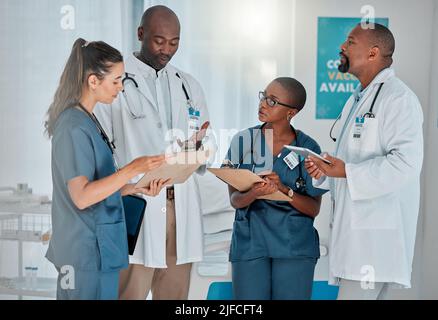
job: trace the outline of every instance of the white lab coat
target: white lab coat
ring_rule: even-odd
[[[134,77],[145,97],[139,99],[138,95],[131,83],[126,95],[136,95],[131,101],[140,101],[141,106],[131,106],[132,109],[142,110],[146,117],[142,119],[134,119],[127,107],[126,100],[123,94],[119,95],[112,105],[98,105],[95,112],[110,138],[114,140],[116,147],[115,158],[121,168],[137,157],[163,154],[171,143],[165,141],[166,125],[162,120],[155,105],[153,97],[138,69],[136,59],[132,53],[125,61],[125,71]],[[192,175],[185,184],[175,185],[175,199],[177,250],[177,264],[183,264],[203,260],[203,229],[202,225],[200,192],[196,178]],[[130,258],[130,263],[141,264],[148,267],[159,268],[166,268],[166,193],[165,187],[157,197],[145,197],[147,204],[146,213],[134,254]],[[200,110],[200,125],[208,120],[209,116],[204,95],[201,86],[194,78],[170,65],[167,66],[171,96],[172,122],[173,128],[182,130],[188,135],[188,115],[187,100],[182,87],[183,80],[194,106]],[[176,76],[177,71],[182,79]]]
[[[329,264],[329,282],[336,285],[340,278],[359,281],[387,282],[396,287],[411,287],[411,276],[420,199],[420,175],[423,158],[423,115],[420,103],[415,94],[400,80],[395,75],[393,69],[387,68],[377,75],[360,101],[357,109],[349,123],[345,123],[355,100],[353,96],[346,102],[338,127],[338,150],[336,156],[346,162],[346,179],[321,179],[313,184],[325,189],[330,189],[334,203],[332,207]],[[368,112],[379,85],[384,82],[383,86],[374,108],[375,120],[366,120],[361,138],[353,139],[354,123],[356,118]],[[345,132],[339,139],[339,134],[345,125]]]

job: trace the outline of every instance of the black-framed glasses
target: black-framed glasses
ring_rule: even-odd
[[[266,100],[266,102],[270,107],[274,107],[277,105],[279,105],[287,107],[292,109],[296,109],[296,108],[290,105],[282,103],[270,97],[267,97],[265,93],[266,92],[260,91],[259,93],[259,97],[260,101],[262,101]]]

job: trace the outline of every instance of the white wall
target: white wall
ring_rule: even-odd
[[[297,0],[296,7],[295,77],[304,83],[308,93],[308,102],[306,109],[297,121],[300,127],[319,141],[323,150],[331,152],[334,148],[334,144],[328,136],[333,120],[315,120],[316,87],[317,17],[361,17],[361,7],[365,5],[375,6],[376,17],[389,17],[389,26],[396,39],[396,49],[394,66],[396,73],[417,95],[421,101],[426,120],[431,108],[429,103],[430,95],[430,89],[432,50],[432,29],[434,7],[437,1],[431,0],[414,1],[410,0],[353,0],[349,1],[335,0]],[[418,227],[418,233],[413,275],[413,290],[397,290],[391,293],[392,298],[418,298],[421,281],[421,270],[423,243],[423,229],[422,216],[426,215],[426,220],[430,222],[429,238],[436,239],[432,228],[438,225],[438,217],[432,217],[432,203],[428,203],[421,212]],[[316,225],[321,237],[321,242],[327,242],[328,234],[328,217],[329,210],[328,197],[324,198],[321,215],[317,218]],[[434,129],[430,128],[429,132],[425,132],[425,136],[429,137],[426,146],[432,146],[431,136],[436,135],[437,116],[433,116]],[[432,176],[432,169],[430,163],[423,171],[423,177]],[[424,248],[426,255],[431,255],[432,251],[433,241]],[[432,276],[431,272],[436,263],[423,261],[431,266],[427,269],[430,273],[426,283]],[[438,288],[438,281],[433,288]],[[432,159],[430,153],[427,159]],[[437,84],[435,75],[435,89]]]
[[[432,43],[433,43],[432,62],[430,77],[430,108],[426,118],[426,137],[425,141],[426,147],[425,153],[424,178],[424,194],[423,211],[424,215],[423,228],[423,258],[420,299],[438,299],[438,279],[437,275],[438,265],[437,245],[438,241],[438,235],[437,228],[438,224],[437,205],[437,196],[436,181],[438,181],[438,171],[436,165],[438,157],[437,143],[438,139],[438,63],[438,3],[435,2],[433,34]]]
[[[1,0],[0,5],[0,30],[2,37],[0,44],[0,69],[2,73],[0,77],[0,147],[1,153],[0,186],[14,186],[18,183],[25,182],[39,194],[51,194],[50,143],[43,135],[43,125],[47,111],[73,43],[79,36],[89,40],[103,40],[120,49],[130,49],[131,37],[124,36],[130,34],[126,29],[134,29],[128,23],[130,11],[129,1],[119,0],[99,0],[93,1],[69,0],[65,1],[39,0],[18,1],[14,0]],[[61,28],[61,21],[66,14],[60,11],[65,5],[71,5],[75,10],[75,22],[74,29]]]

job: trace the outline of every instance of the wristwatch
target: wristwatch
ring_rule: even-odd
[[[292,188],[289,188],[289,190],[287,194],[292,200],[294,193],[294,192]]]

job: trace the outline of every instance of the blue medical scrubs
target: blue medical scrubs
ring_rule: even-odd
[[[120,192],[116,192],[104,200],[84,210],[79,210],[72,201],[68,189],[68,183],[71,179],[81,176],[87,177],[90,182],[104,178],[111,175],[116,171],[110,149],[102,138],[94,122],[83,112],[75,108],[69,108],[60,115],[56,123],[52,140],[52,172],[53,188],[52,211],[52,236],[46,256],[55,266],[59,272],[57,298],[62,299],[118,299],[118,287],[119,271],[128,266],[128,250],[126,228],[122,200]],[[75,271],[72,279],[71,270]]]
[[[240,300],[296,299],[301,300],[310,299],[311,295],[315,265],[320,255],[319,250],[319,238],[317,230],[313,227],[314,219],[301,213],[287,202],[264,200],[257,200],[247,207],[236,210],[230,253],[230,260],[232,264],[232,271],[234,298]],[[284,185],[292,188],[295,192],[313,197],[322,195],[326,192],[312,187],[312,179],[304,168],[304,159],[296,157],[298,163],[292,170],[284,160],[292,152],[284,148],[278,157],[274,157],[266,143],[266,138],[259,125],[238,133],[233,139],[226,158],[234,165],[241,164],[240,169],[248,169],[258,173],[268,170],[276,172]],[[291,145],[307,148],[319,154],[321,150],[317,143],[303,132],[297,130],[297,137]],[[306,181],[305,189],[297,190],[296,182],[300,175],[299,166],[301,166],[301,177]]]

